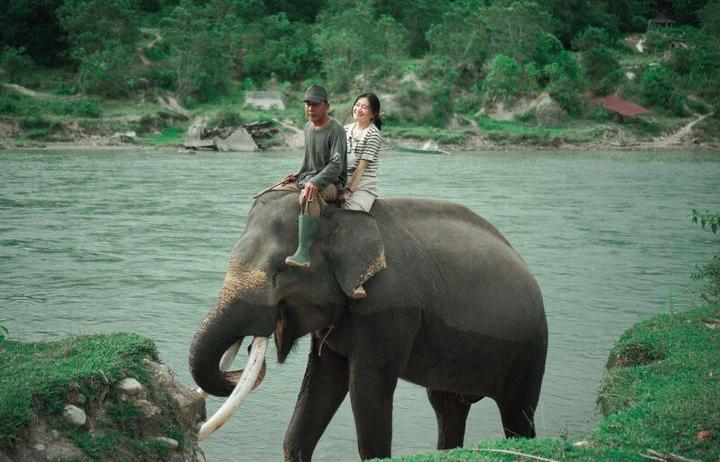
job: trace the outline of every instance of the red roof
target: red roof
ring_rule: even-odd
[[[617,113],[625,117],[633,117],[639,115],[650,113],[649,110],[632,102],[613,96],[605,96],[607,97],[596,98],[595,100],[598,104],[602,104],[606,110]]]

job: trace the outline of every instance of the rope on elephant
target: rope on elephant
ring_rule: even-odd
[[[334,328],[336,326],[332,325],[331,325],[323,337],[321,341],[321,343],[318,350],[318,356],[322,356],[322,349],[325,342],[327,338]]]
[[[499,449],[479,448],[471,448],[470,451],[485,452],[491,452],[509,454],[528,458],[544,462],[559,462],[559,461],[523,453],[515,451]]]

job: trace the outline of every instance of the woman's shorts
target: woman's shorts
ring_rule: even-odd
[[[347,209],[352,210],[369,212],[376,198],[375,195],[365,190],[355,190],[345,202],[344,208]]]

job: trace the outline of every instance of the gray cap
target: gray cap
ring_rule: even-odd
[[[328,95],[326,90],[324,87],[317,85],[311,85],[306,91],[303,98],[303,101],[309,101],[317,103],[325,101],[328,101]]]

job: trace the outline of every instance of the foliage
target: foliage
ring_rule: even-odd
[[[377,16],[371,5],[364,3],[359,3],[351,7],[337,12],[321,14],[314,28],[313,42],[322,63],[322,69],[328,85],[335,91],[348,91],[357,79],[363,79],[369,83],[394,72],[405,53],[404,47],[406,31],[390,16]],[[367,84],[361,80],[364,88]]]
[[[482,67],[488,56],[489,33],[481,9],[463,1],[452,4],[442,16],[440,21],[432,25],[427,32],[427,37],[430,55],[436,59],[442,60],[451,68],[455,68],[461,76],[465,76],[470,80],[478,80],[482,73]]]
[[[196,6],[188,0],[183,0],[180,5],[173,9],[170,17],[163,20],[162,25],[163,36],[173,51],[173,63],[175,70],[175,92],[182,99],[194,97],[200,100],[207,100],[225,93],[229,82],[230,57],[227,32],[222,21],[215,21],[212,5]]]
[[[639,89],[643,99],[643,103],[647,105],[656,106],[666,109],[676,115],[683,115],[684,111],[684,97],[675,88],[675,78],[671,70],[664,65],[648,67],[639,78]]]
[[[398,123],[412,123],[420,125],[428,125],[434,127],[445,127],[452,113],[453,107],[450,87],[439,80],[434,80],[424,87],[420,87],[413,82],[409,82],[401,86],[397,94],[397,102],[401,108],[401,112],[389,112],[384,121]]]
[[[407,39],[407,49],[411,56],[418,57],[422,56],[429,48],[426,32],[435,24],[436,18],[440,17],[448,8],[452,8],[455,2],[444,0],[374,0],[374,4],[378,14],[394,18],[408,32]]]
[[[18,440],[31,422],[35,412],[47,415],[62,411],[68,392],[74,390],[84,395],[91,401],[106,385],[107,381],[117,381],[129,375],[147,383],[149,375],[143,364],[143,359],[149,357],[157,361],[157,354],[154,346],[150,340],[133,334],[115,334],[103,336],[89,336],[49,343],[25,343],[0,339],[0,409],[0,450],[6,450]]]
[[[55,13],[58,7],[63,4],[63,0],[14,0],[4,2],[0,10],[0,44],[5,44],[10,48],[24,48],[27,54],[37,63],[45,65],[58,65],[62,63],[62,57],[67,47],[67,32],[60,27],[60,23]]]
[[[131,0],[64,0],[63,4],[58,8],[57,13],[61,26],[67,31],[69,44],[72,52],[85,56],[111,49],[124,48],[133,48],[140,36],[137,20],[138,14]]]
[[[223,108],[210,119],[207,123],[207,127],[228,128],[236,128],[244,123],[242,116],[236,111],[229,108]]]
[[[264,17],[248,23],[243,26],[242,31],[234,31],[234,42],[232,55],[235,61],[237,79],[248,78],[263,81],[273,76],[281,80],[296,81],[301,79],[309,69],[316,69],[320,67],[312,39],[312,25],[300,22],[291,22],[285,13],[281,12],[274,15]]]
[[[553,22],[553,31],[565,46],[569,46],[578,33],[589,28],[603,29],[613,36],[617,36],[619,19],[613,10],[607,7],[601,2],[589,0],[547,0],[541,3],[551,15]]]
[[[495,2],[482,11],[487,25],[490,43],[488,55],[494,55],[501,53],[509,55],[519,63],[524,62],[532,52],[536,44],[540,42],[547,32],[551,30],[552,17],[539,4],[531,1],[512,1],[507,0]]]
[[[720,228],[720,212],[712,213],[707,210],[704,212],[699,212],[693,208],[691,216],[691,222],[694,224],[699,224],[702,229],[706,229],[710,231],[715,234]]]
[[[133,72],[128,67],[128,63],[132,63],[134,55],[128,48],[116,47],[89,53],[79,51],[73,55],[79,60],[78,80],[80,89],[88,93],[108,97],[119,97],[129,95],[134,86]]]
[[[576,35],[572,42],[573,49],[583,51],[587,51],[593,48],[602,47],[611,48],[611,40],[607,31],[603,29],[591,26],[590,26],[585,29]]]
[[[3,78],[3,80],[13,83],[22,84],[33,67],[33,61],[26,55],[24,47],[16,48],[8,47],[1,52],[0,59],[0,65],[5,70],[4,74],[0,74]]]
[[[590,48],[582,53],[582,64],[583,72],[589,88],[593,92],[598,95],[605,95],[610,93],[615,90],[623,78],[623,73],[619,62],[610,49],[601,45]]]
[[[490,61],[488,68],[488,74],[482,84],[483,100],[483,104],[487,107],[502,101],[505,102],[512,102],[520,93],[521,68],[517,61],[511,57],[503,54],[499,54]]]
[[[715,37],[716,41],[720,39],[720,0],[711,0],[699,11],[698,15],[701,20],[703,31],[710,36]]]

